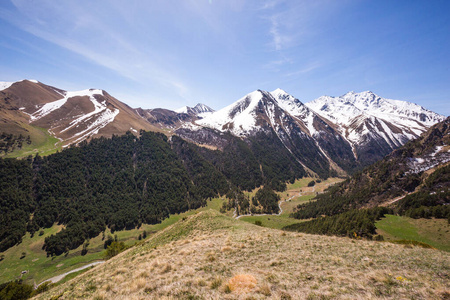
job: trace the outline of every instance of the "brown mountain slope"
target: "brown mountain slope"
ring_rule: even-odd
[[[24,111],[28,113],[31,113],[35,111],[37,107],[41,106],[46,103],[52,102],[62,98],[63,91],[59,89],[52,87],[46,85],[41,83],[27,80],[16,82],[6,89],[0,92],[0,99],[4,102],[9,103],[11,106],[19,108],[25,108]]]
[[[114,134],[119,135],[123,134],[127,131],[138,132],[142,129],[148,131],[161,131],[156,127],[150,124],[131,108],[110,95],[105,91],[93,89],[75,92],[68,92],[38,82],[25,80],[13,84],[0,92],[0,132],[5,132],[17,135],[21,134],[25,136],[30,135],[32,140],[36,140],[35,136],[41,130],[36,130],[37,127],[46,129],[53,136],[61,140],[63,145],[75,144],[87,139],[102,136],[110,137]]]

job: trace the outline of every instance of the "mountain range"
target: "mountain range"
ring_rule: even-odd
[[[210,128],[218,132],[228,132],[245,139],[263,134],[275,136],[302,166],[314,170],[314,166],[308,161],[309,151],[313,152],[315,162],[320,162],[323,166],[327,165],[339,174],[375,162],[408,141],[417,137],[435,123],[442,121],[445,117],[428,110],[418,105],[404,101],[384,99],[371,92],[349,93],[341,97],[322,97],[306,104],[280,89],[270,92],[258,90],[249,94],[230,105],[192,124],[186,124],[175,132],[181,136],[199,143],[208,143],[203,134],[204,128]]]
[[[24,80],[12,83],[4,82],[0,84],[0,131],[17,135],[30,136],[32,142],[42,132],[36,128],[44,128],[50,135],[59,139],[63,147],[96,137],[104,136],[121,135],[128,131],[138,134],[139,130],[162,132],[171,135],[175,134],[192,142],[217,149],[222,149],[226,143],[223,138],[223,133],[229,133],[244,140],[250,145],[255,141],[274,140],[287,152],[291,159],[311,174],[322,176],[331,173],[344,175],[378,160],[408,141],[417,137],[435,123],[442,121],[445,117],[415,104],[404,101],[384,99],[371,92],[355,93],[351,92],[339,97],[324,96],[305,104],[281,89],[270,92],[259,90],[253,92],[222,109],[215,111],[203,104],[198,104],[194,107],[184,107],[174,111],[162,108],[148,109],[139,108],[133,109],[102,90],[93,89],[71,92],[49,86],[34,80]]]

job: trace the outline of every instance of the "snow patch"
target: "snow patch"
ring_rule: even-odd
[[[80,137],[75,140],[74,143],[77,143],[85,139],[91,135],[93,135],[97,134],[99,130],[103,128],[110,123],[114,121],[115,117],[119,114],[119,110],[118,109],[114,110],[111,110],[107,108],[102,111],[102,112],[95,120],[95,121],[88,125],[88,127],[84,130],[80,132],[78,132],[71,138],[74,138],[80,136]]]
[[[4,90],[8,88],[13,84],[16,82],[0,82],[0,91]]]
[[[19,80],[21,81],[11,82],[0,82],[0,91],[4,90],[8,88],[12,85],[17,82],[21,82],[25,80]],[[32,80],[34,79],[30,80],[27,80],[34,83],[40,83],[36,80]]]
[[[407,164],[409,169],[407,174],[414,173],[418,173],[426,171],[430,169],[446,163],[450,161],[450,151],[441,151],[445,146],[436,146],[435,151],[430,154],[424,156],[419,158],[410,158]]]
[[[176,113],[186,113],[187,115],[188,111],[188,108],[190,107],[186,106],[184,106],[180,108],[175,110]]]
[[[437,146],[435,150],[431,155],[433,157],[434,157],[445,147],[443,146]]]
[[[101,90],[90,89],[86,90],[73,92],[66,92],[64,98],[51,102],[45,104],[39,109],[31,115],[31,121],[35,121],[47,115],[63,106],[67,101],[69,98],[77,96],[87,96],[91,97],[96,94],[98,94],[102,95],[103,91]]]

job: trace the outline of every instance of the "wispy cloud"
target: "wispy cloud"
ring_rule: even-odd
[[[274,0],[270,1],[266,1],[259,9],[259,10],[263,10],[270,9],[274,8],[280,1]]]
[[[296,71],[286,73],[285,76],[288,77],[296,76],[301,74],[305,74],[313,71],[321,67],[322,65],[322,63],[318,62],[312,62],[310,63],[309,63],[298,70]]]
[[[291,42],[292,42],[294,38],[293,35],[284,30],[282,21],[282,17],[281,13],[276,15],[272,16],[269,18],[270,24],[270,28],[269,32],[272,38],[272,44],[275,50],[278,51],[288,47]]]
[[[26,1],[20,0],[15,0],[14,4],[18,13],[12,14],[3,11],[0,16],[25,31],[42,39],[69,50],[96,64],[114,71],[120,75],[141,84],[157,83],[173,90],[181,97],[185,98],[189,93],[189,89],[186,83],[181,79],[176,77],[177,72],[172,65],[166,64],[161,54],[152,53],[151,49],[140,41],[132,40],[111,25],[112,20],[104,17],[94,9],[77,5],[72,2],[65,3],[41,2],[38,9],[34,10],[29,8]],[[114,17],[119,19],[114,20],[115,24],[124,22],[119,12]],[[141,50],[138,45],[142,46]]]

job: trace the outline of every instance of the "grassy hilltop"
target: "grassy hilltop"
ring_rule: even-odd
[[[379,242],[285,232],[258,226],[228,217],[213,210],[207,210],[181,219],[176,223],[153,235],[143,242],[106,262],[47,292],[36,297],[36,299],[72,299],[76,298],[99,299],[243,299],[271,298],[275,299],[382,298],[400,299],[407,298],[419,298],[436,299],[449,297],[450,254],[443,251]]]

